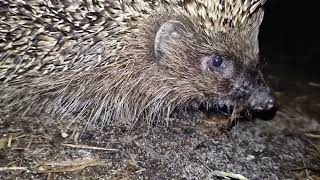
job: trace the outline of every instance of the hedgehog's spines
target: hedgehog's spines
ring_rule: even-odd
[[[32,113],[42,110],[47,110],[59,118],[63,118],[71,113],[78,113],[78,117],[86,114],[89,118],[88,123],[94,123],[101,118],[103,124],[109,124],[122,119],[121,123],[130,125],[134,124],[140,119],[147,118],[151,124],[158,116],[167,116],[177,107],[192,101],[196,95],[200,102],[204,101],[203,91],[196,91],[187,83],[179,80],[180,86],[176,85],[171,76],[167,77],[153,64],[155,59],[163,59],[153,54],[154,46],[148,46],[150,42],[154,42],[158,28],[171,18],[183,21],[185,26],[186,41],[193,45],[193,49],[199,48],[199,51],[205,51],[209,49],[222,50],[229,48],[221,42],[225,39],[213,39],[220,33],[224,33],[232,37],[234,29],[243,28],[243,33],[249,33],[254,39],[263,14],[260,8],[265,0],[161,0],[156,1],[142,0],[69,0],[65,1],[25,0],[0,0],[1,7],[3,14],[0,19],[0,105],[5,104],[6,108],[21,109]],[[206,41],[200,44],[193,40],[193,32],[188,32],[197,29]],[[166,54],[172,55],[171,59],[179,59],[178,55],[174,52]],[[186,67],[179,76],[186,79]],[[201,75],[201,82],[211,79]],[[237,39],[222,37],[228,40],[236,41]],[[177,64],[170,64],[170,68],[174,68]],[[210,43],[212,39],[216,40],[216,44]],[[209,90],[214,91],[218,87],[214,87]],[[204,84],[198,85],[203,88]],[[187,47],[176,47],[178,49]]]

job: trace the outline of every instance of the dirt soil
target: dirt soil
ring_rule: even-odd
[[[232,177],[236,179],[320,179],[320,85],[315,82],[296,82],[284,85],[287,88],[277,87],[277,96],[280,102],[279,110],[272,120],[239,121],[231,130],[222,130],[216,127],[219,118],[191,120],[178,120],[174,121],[166,127],[153,127],[148,130],[145,126],[138,127],[133,131],[127,131],[123,128],[100,128],[88,130],[83,133],[80,127],[74,126],[67,128],[67,122],[57,122],[43,115],[35,117],[15,118],[8,118],[3,114],[0,120],[0,179],[139,179],[226,179]]]

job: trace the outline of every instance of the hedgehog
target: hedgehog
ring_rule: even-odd
[[[264,14],[263,7],[265,0],[18,0],[0,0],[1,13],[0,22],[0,101],[2,110],[20,116],[45,113],[59,119],[74,115],[74,120],[85,116],[87,125],[123,125],[133,127],[137,122],[158,123],[164,121],[178,110],[190,109],[197,110],[201,107],[212,108],[227,107],[236,112],[243,109],[265,111],[274,108],[275,100],[272,91],[263,78],[259,54],[258,35]]]

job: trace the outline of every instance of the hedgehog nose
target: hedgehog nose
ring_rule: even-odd
[[[260,103],[258,99],[255,105],[255,108],[258,110],[268,111],[276,107],[276,101],[274,96],[270,93],[265,93],[267,94],[262,93],[260,97],[261,97],[260,101]]]
[[[266,100],[264,107],[265,108],[263,109],[268,111],[274,108],[275,108],[276,104],[275,105],[275,100],[274,96],[270,95]]]
[[[252,93],[249,99],[250,104],[253,109],[257,110],[268,111],[276,107],[276,101],[274,96],[270,91],[268,88],[256,88]]]

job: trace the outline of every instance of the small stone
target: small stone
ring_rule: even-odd
[[[246,160],[251,160],[255,159],[255,156],[251,155],[248,155],[246,158]]]
[[[61,135],[64,139],[65,138],[69,136],[68,133],[64,132],[62,132]]]

